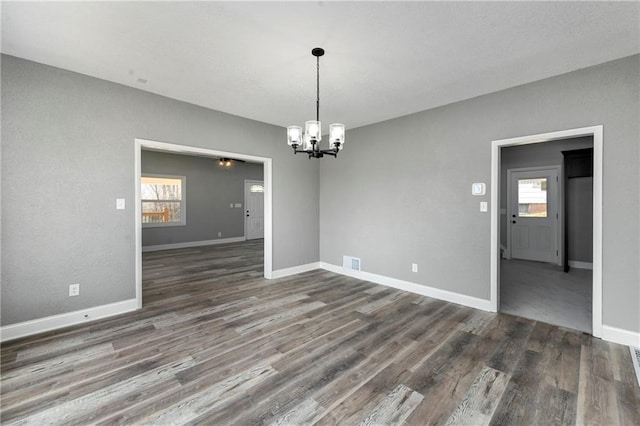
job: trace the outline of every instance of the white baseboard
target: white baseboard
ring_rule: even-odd
[[[67,313],[55,315],[5,326],[0,328],[0,341],[4,342],[27,336],[83,323],[124,313],[136,310],[138,307],[136,299],[131,299]]]
[[[602,339],[608,341],[628,346],[632,346],[640,349],[640,333],[627,330],[605,325],[602,325]]]
[[[320,268],[320,262],[315,262],[311,263],[288,268],[273,271],[270,279],[275,279],[289,276],[297,274],[306,272]]]
[[[576,261],[572,260],[568,260],[568,266],[572,268],[581,269],[587,269],[592,270],[593,268],[593,263],[591,262]]]
[[[320,261],[320,267],[332,272],[364,280],[417,294],[442,300],[486,311],[491,311],[491,306],[490,301],[427,286],[371,273],[346,269],[342,267]]]
[[[242,237],[224,238],[211,240],[207,240],[188,242],[157,245],[145,246],[142,247],[142,252],[149,252],[174,249],[197,247],[220,244],[239,242],[246,241],[246,237]]]

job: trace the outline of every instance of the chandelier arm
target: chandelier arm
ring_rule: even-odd
[[[325,155],[330,155],[336,157],[337,157],[338,152],[332,149],[328,150],[321,150],[320,152]]]

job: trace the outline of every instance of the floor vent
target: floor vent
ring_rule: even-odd
[[[640,349],[632,347],[630,347],[630,348],[632,359],[636,374],[636,377],[638,381],[638,385],[640,386]]]
[[[361,269],[361,262],[360,258],[353,257],[349,256],[343,256],[343,268],[348,269],[360,271]]]

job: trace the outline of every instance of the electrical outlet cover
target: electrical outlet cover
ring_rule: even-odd
[[[78,296],[79,294],[79,284],[73,284],[69,285],[69,296]]]

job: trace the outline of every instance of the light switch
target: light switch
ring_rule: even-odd
[[[230,203],[230,208],[234,208],[234,204],[232,203]]]
[[[116,199],[116,209],[120,210],[124,210],[125,208],[125,199]]]
[[[488,210],[488,203],[486,202],[480,202],[480,211],[483,212],[487,212]]]

